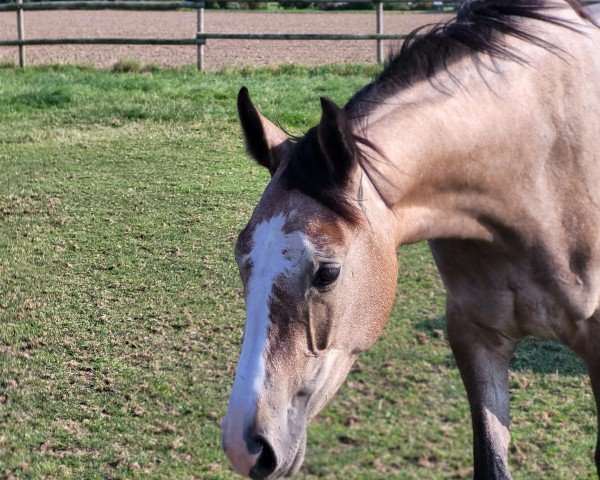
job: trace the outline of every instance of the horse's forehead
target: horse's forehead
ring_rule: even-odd
[[[237,246],[241,253],[248,253],[257,241],[262,241],[257,236],[261,237],[268,232],[269,236],[280,236],[283,241],[299,236],[312,245],[317,249],[332,248],[344,245],[347,234],[347,229],[341,218],[313,199],[297,191],[271,191],[267,190],[256,208],[249,223],[240,234]]]
[[[247,243],[246,248],[247,253],[242,254],[242,259],[249,259],[254,266],[265,263],[270,263],[272,268],[277,264],[285,264],[295,259],[296,260],[310,252],[313,248],[309,240],[303,232],[298,230],[290,230],[286,229],[287,219],[286,214],[280,213],[268,219],[264,219],[256,224],[249,238],[245,238]]]
[[[347,237],[348,231],[341,219],[331,212],[321,209],[317,210],[308,208],[297,208],[284,213],[285,221],[282,226],[282,234],[287,235],[299,234],[318,249],[322,249],[328,247],[340,247],[344,245]]]
[[[295,209],[288,211],[282,211],[270,217],[262,217],[254,218],[240,234],[236,248],[239,254],[244,255],[257,248],[266,248],[274,242],[283,247],[289,244],[303,243],[311,246],[316,250],[324,252],[330,249],[343,246],[346,237],[342,224],[334,218],[329,218],[308,214],[300,210]]]

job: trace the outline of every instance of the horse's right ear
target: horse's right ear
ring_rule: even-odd
[[[260,113],[253,104],[246,87],[242,87],[239,92],[237,102],[238,113],[245,139],[246,147],[249,154],[261,165],[267,168],[273,176],[280,162],[280,153],[278,147],[287,140],[286,134],[279,128],[262,115]]]

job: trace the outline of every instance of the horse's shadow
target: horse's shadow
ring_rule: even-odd
[[[578,376],[587,374],[586,368],[582,361],[570,350],[556,341],[542,340],[531,338],[526,338],[519,343],[510,365],[511,371],[522,372],[531,372],[541,374],[554,374],[564,376]],[[417,331],[429,334],[441,330],[446,331],[445,317],[420,320],[414,325]],[[451,354],[445,363],[453,367],[457,367],[453,358]]]

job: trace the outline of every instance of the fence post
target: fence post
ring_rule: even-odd
[[[377,2],[377,8],[376,12],[377,22],[377,34],[383,34],[383,2]],[[383,40],[377,38],[376,42],[377,56],[377,62],[380,63],[383,61]]]
[[[20,7],[17,11],[17,26],[18,40],[24,40],[25,35],[24,24],[24,11]],[[22,44],[18,46],[19,56],[19,67],[22,68],[24,67],[26,62],[25,53],[25,48]],[[24,0],[17,0],[17,4],[22,4]]]
[[[204,42],[197,45],[197,66],[198,70],[204,70],[204,52],[205,46]],[[204,33],[204,3],[197,11],[197,33]]]

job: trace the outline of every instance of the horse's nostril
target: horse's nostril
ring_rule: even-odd
[[[258,436],[253,438],[249,447],[250,451],[260,452],[258,460],[254,466],[250,471],[250,477],[254,480],[260,480],[266,478],[276,470],[277,466],[277,460],[273,449],[271,446],[263,437]]]
[[[310,392],[306,389],[300,389],[297,393],[297,397],[299,398],[303,398],[308,397]]]
[[[306,410],[310,401],[311,396],[311,392],[307,389],[300,389],[292,399],[292,406],[295,413],[298,418],[305,418]]]

